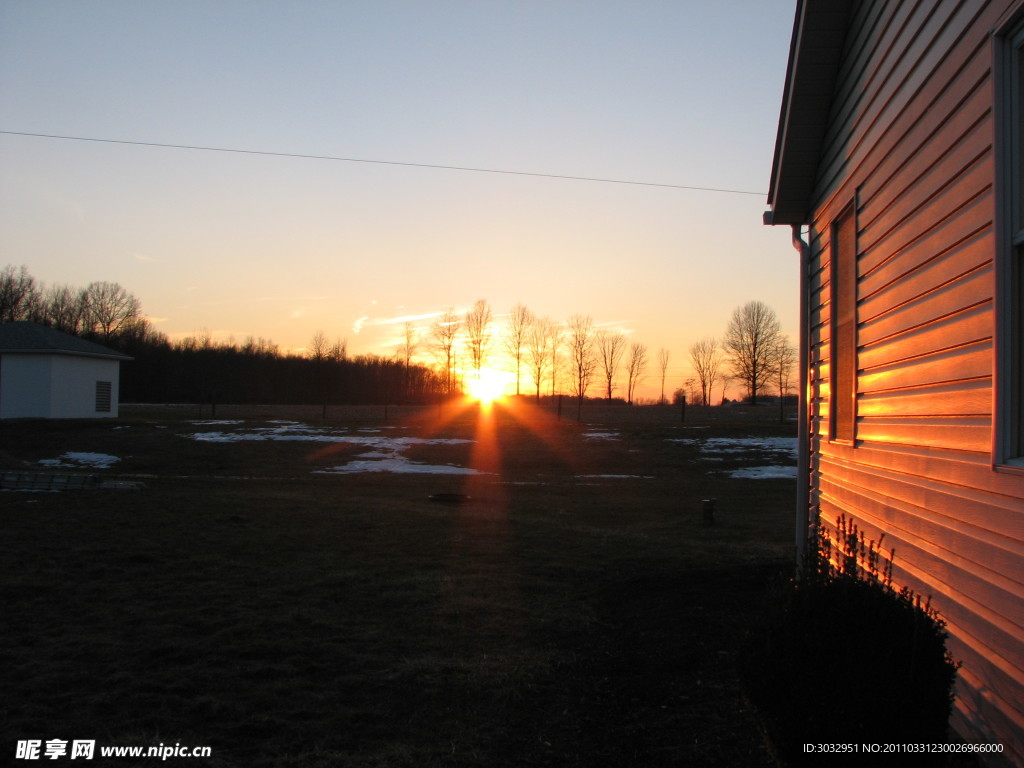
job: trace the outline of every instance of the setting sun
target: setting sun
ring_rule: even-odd
[[[512,376],[506,372],[485,368],[480,371],[479,376],[473,374],[466,380],[466,391],[469,396],[484,403],[488,403],[504,396]]]

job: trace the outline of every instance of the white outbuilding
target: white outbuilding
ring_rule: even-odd
[[[118,417],[120,362],[132,358],[109,348],[32,322],[0,323],[0,418],[93,418]]]

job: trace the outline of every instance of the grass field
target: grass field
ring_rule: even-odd
[[[207,408],[124,407],[119,421],[0,423],[0,469],[95,475],[140,484],[139,489],[0,493],[3,520],[1,609],[4,617],[0,672],[3,749],[12,754],[19,739],[89,739],[100,745],[204,745],[213,757],[166,762],[218,766],[770,766],[771,761],[737,684],[734,649],[768,582],[790,572],[794,480],[733,478],[732,468],[786,463],[770,442],[722,444],[721,437],[791,438],[795,429],[729,409],[691,410],[684,425],[675,409],[589,409],[580,423],[522,406],[485,411],[474,408],[374,409],[288,410]],[[701,501],[717,499],[716,521],[705,525]],[[110,765],[158,764],[119,758]]]

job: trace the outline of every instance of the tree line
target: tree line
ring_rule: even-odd
[[[776,391],[781,406],[790,392],[792,375],[797,361],[797,352],[782,330],[775,311],[761,301],[750,301],[734,310],[721,340],[709,336],[690,345],[690,361],[696,376],[687,382],[691,390],[689,401],[710,406],[713,400],[713,388],[717,382],[722,388],[722,402],[725,403],[725,391],[731,381],[739,382],[744,391],[745,399],[755,406],[766,391]]]
[[[393,354],[349,356],[345,339],[330,340],[322,330],[315,333],[303,354],[285,353],[269,340],[248,337],[243,343],[215,341],[209,331],[172,341],[143,316],[141,300],[116,283],[94,282],[83,288],[41,285],[24,266],[0,269],[0,322],[28,320],[103,344],[135,358],[122,367],[121,392],[125,402],[316,403],[421,403],[461,395],[468,380],[491,366],[514,374],[515,394],[537,398],[566,394],[576,399],[578,412],[585,400],[593,396],[631,404],[653,361],[660,383],[660,403],[667,403],[666,386],[670,352],[661,347],[652,361],[647,345],[630,339],[623,331],[598,327],[590,315],[575,314],[565,322],[538,315],[519,302],[506,314],[500,334],[492,306],[483,298],[461,313],[449,306],[425,328],[406,321]],[[772,309],[761,302],[753,301],[735,309],[721,340],[707,337],[689,346],[689,362],[695,374],[673,393],[674,401],[713,405],[717,386],[725,403],[727,387],[737,383],[753,405],[768,390],[787,395],[796,355]],[[425,355],[433,364],[418,362]]]
[[[487,300],[479,299],[462,315],[450,307],[425,330],[406,324],[399,354],[407,361],[422,347],[432,354],[449,392],[460,387],[460,375],[478,376],[493,353],[504,354],[504,366],[514,373],[516,395],[524,394],[524,383],[530,387],[530,393],[539,401],[543,389],[552,395],[564,391],[575,398],[579,409],[597,384],[601,398],[611,401],[618,393],[624,402],[632,405],[639,383],[646,377],[651,358],[645,344],[630,340],[623,331],[599,328],[589,315],[576,314],[563,324],[545,316],[537,316],[520,302],[507,314],[503,335],[495,338],[495,315]],[[731,382],[743,387],[745,399],[755,405],[766,391],[776,391],[781,404],[789,392],[796,354],[773,310],[761,301],[751,301],[735,309],[721,340],[706,337],[690,346],[690,363],[696,375],[686,381],[689,390],[677,388],[674,399],[711,406],[715,384],[722,386],[721,403]],[[665,386],[670,354],[664,347],[658,351],[656,362],[661,381],[660,403],[666,402]]]
[[[42,285],[23,267],[6,266],[0,272],[0,322],[31,321],[107,346],[134,358],[121,365],[120,391],[123,402],[178,403],[372,404],[433,402],[447,393],[441,379],[432,368],[377,355],[348,356],[344,341],[328,344],[322,339],[303,355],[282,352],[272,341],[248,336],[242,343],[217,341],[206,331],[172,341],[143,315],[141,301],[117,283],[94,282],[83,288]]]

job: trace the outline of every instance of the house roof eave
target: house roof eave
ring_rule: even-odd
[[[833,94],[848,26],[852,0],[798,0],[795,17],[768,197],[769,212],[765,215],[765,224],[804,224],[809,218],[822,142],[827,129]]]
[[[46,355],[68,357],[81,357],[99,359],[106,359],[118,361],[131,361],[136,358],[122,353],[115,352],[105,353],[98,353],[61,349],[24,349],[0,348],[0,355]]]

